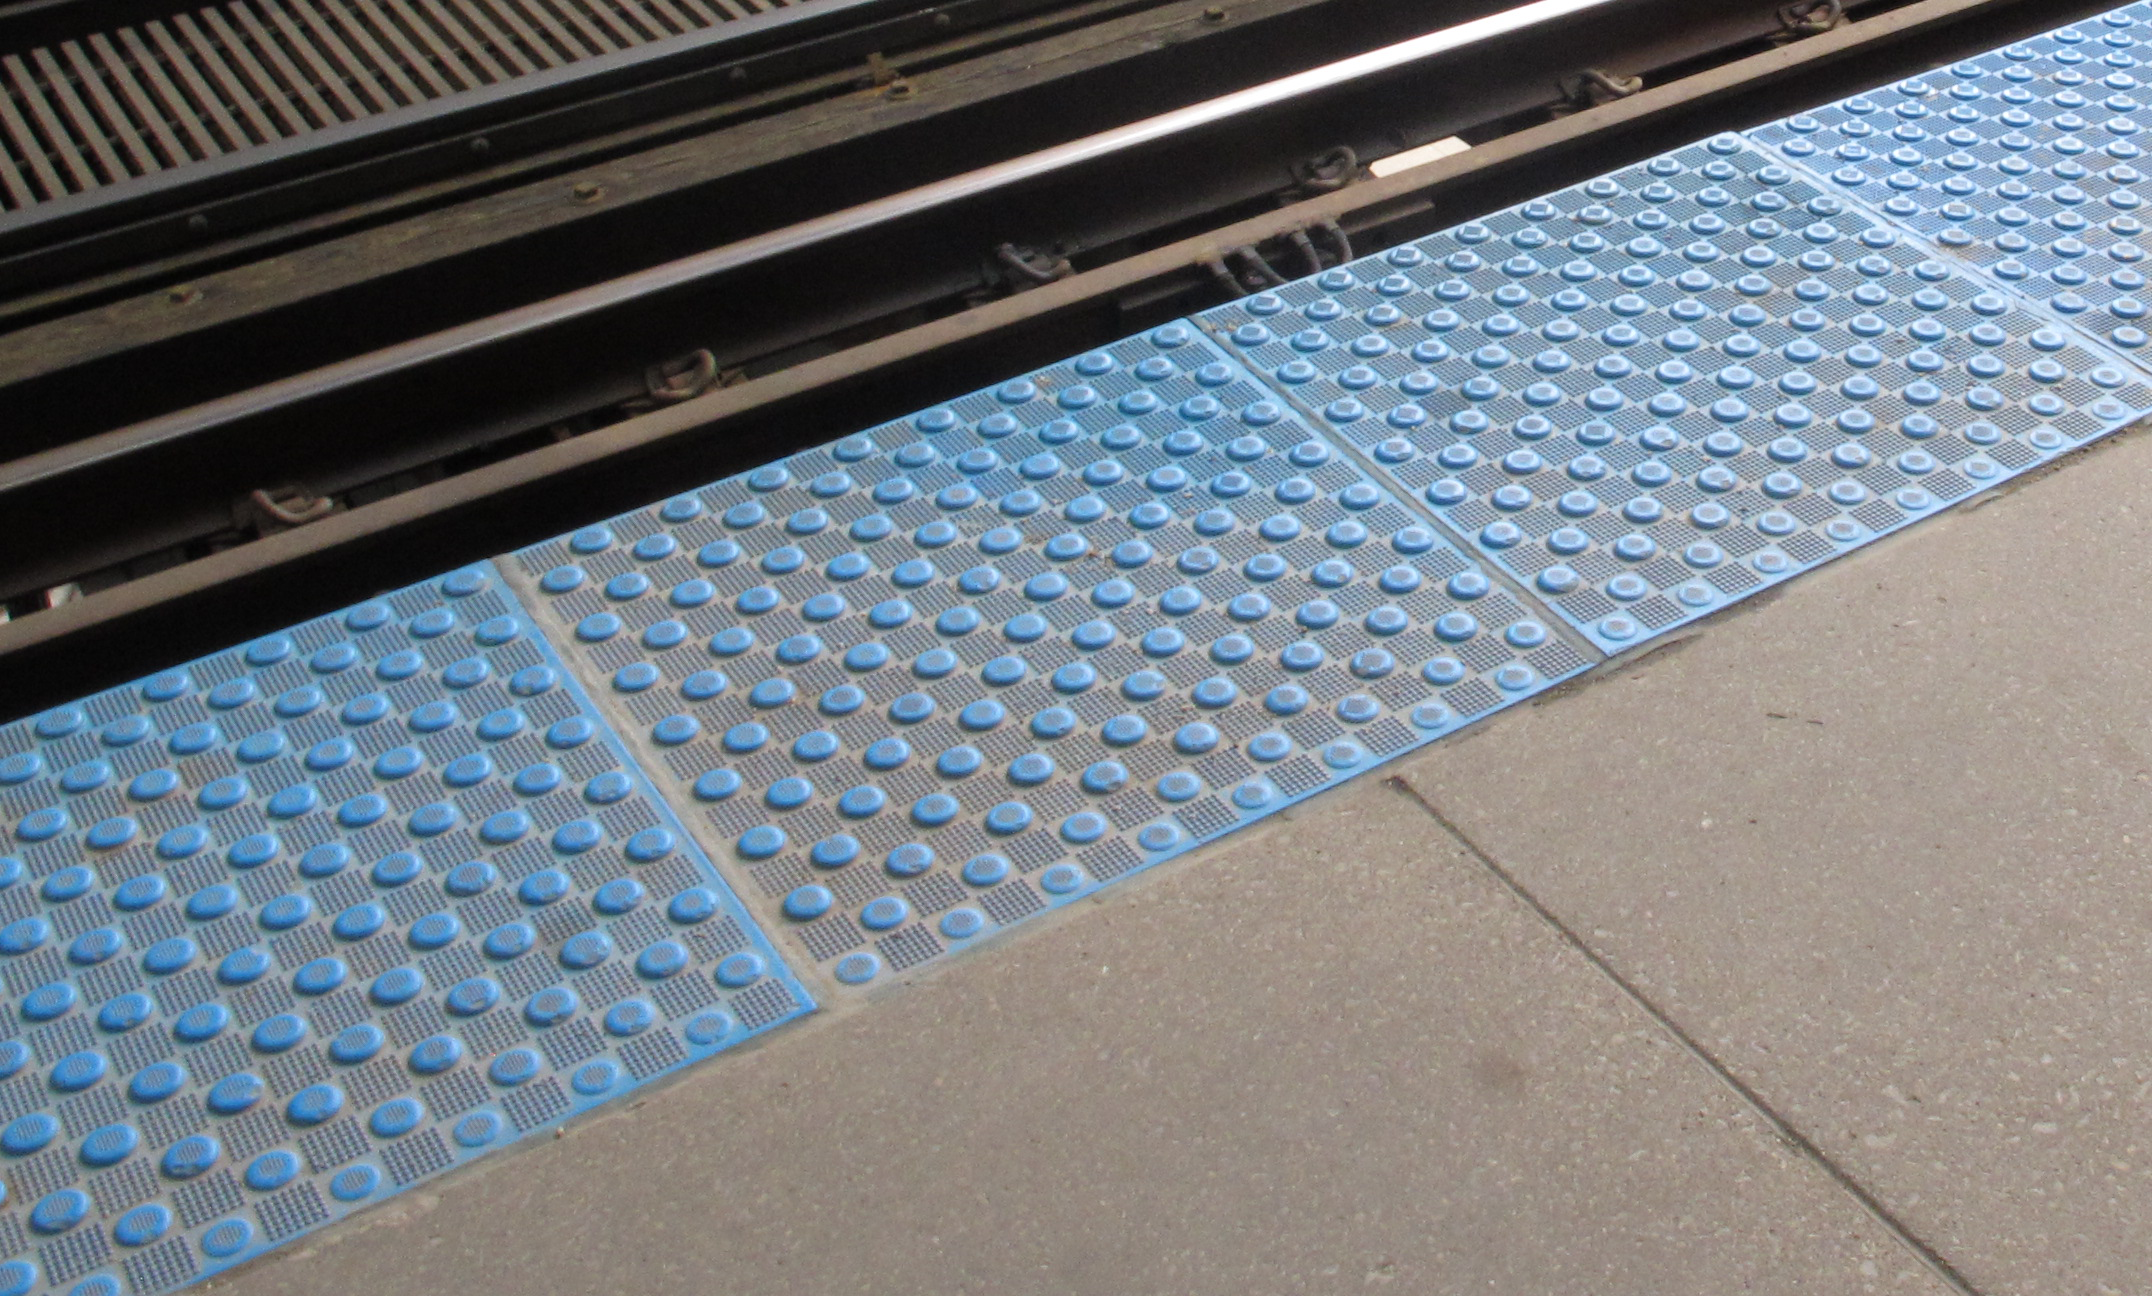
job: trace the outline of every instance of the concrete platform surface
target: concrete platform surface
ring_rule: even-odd
[[[968,959],[859,1011],[817,1019],[539,1145],[498,1157],[214,1283],[232,1293],[651,1292],[1247,1293],[1388,1290],[1426,1292],[1760,1293],[1948,1291],[1907,1248],[1392,784],[1370,777],[1125,889],[989,956]]]
[[[1949,514],[1787,586],[1774,604],[1738,613],[1631,668],[1406,761],[1400,773],[1467,835],[1984,1293],[2141,1293],[2152,1279],[2152,1131],[2146,1123],[2152,1096],[2152,867],[2152,671],[2152,439],[2141,432],[2109,442],[1982,506]]]
[[[1241,1292],[1349,1291],[1675,1293],[1915,1290],[2036,1294],[2143,1292],[2152,1263],[2152,1145],[2152,869],[2152,671],[2152,435],[2140,429],[1818,571],[1657,647],[1108,893],[974,957],[813,1021],[212,1282],[230,1292]]]
[[[233,1293],[509,1291],[1429,1292],[2133,1292],[2151,1267],[2152,1161],[2144,1128],[2152,1084],[2151,828],[2151,563],[2152,435],[2119,437],[1983,505],[1951,514],[1806,577],[1614,672],[1566,689],[1073,910],[1036,933],[791,1032],[212,1283]]]

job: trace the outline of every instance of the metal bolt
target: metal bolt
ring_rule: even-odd
[[[483,155],[490,151],[490,140],[482,135],[471,139],[468,143],[469,152],[478,155]]]
[[[577,202],[589,203],[597,201],[604,195],[605,191],[601,185],[586,181],[575,184],[571,191],[573,197]]]
[[[180,285],[169,289],[166,294],[168,302],[175,305],[185,305],[201,299],[202,292],[199,288],[192,285]]]
[[[209,219],[205,214],[198,212],[187,217],[186,226],[191,233],[200,234],[208,232],[210,225]]]
[[[1213,23],[1223,22],[1227,16],[1227,12],[1223,7],[1211,6],[1204,10],[1202,16],[1205,21]]]
[[[933,26],[940,29],[945,29],[953,26],[953,17],[946,12],[936,12],[931,19]]]

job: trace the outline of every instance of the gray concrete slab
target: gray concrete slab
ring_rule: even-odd
[[[1412,799],[1367,778],[894,993],[690,1071],[682,1081],[329,1230],[215,1284],[229,1293],[653,1292],[1226,1293],[1403,1291],[1662,1295],[1945,1291],[1905,1247],[1426,816]]]
[[[1674,649],[1408,760],[1403,773],[1442,813],[1986,1293],[2144,1292],[2152,1263],[2152,1001],[2152,471],[2152,436],[2117,440],[1982,507],[1945,516],[1793,583],[1771,604],[1737,612]]]

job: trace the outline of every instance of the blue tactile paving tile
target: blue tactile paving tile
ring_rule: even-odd
[[[2152,396],[2136,370],[1930,252],[1742,139],[1727,135],[1199,316],[1253,368],[1606,650],[1625,648],[1871,540],[2142,415]]]
[[[2146,343],[2138,135],[2152,120],[2137,70],[2152,39],[2152,5],[2138,5],[1862,97],[1668,155],[579,532],[0,730],[0,932],[0,1295],[169,1291],[814,1006],[725,880],[839,983],[864,984],[962,948],[1588,669],[1594,654],[1535,621],[1542,599],[1596,647],[1614,652],[1868,541],[2145,414],[2152,392],[2127,355]],[[565,665],[502,580],[568,645]]]
[[[188,1283],[807,1010],[812,1003],[487,566],[475,567],[0,729],[0,978],[6,993],[0,1063],[0,1292],[160,1292]]]
[[[1750,137],[1826,179],[1827,188],[1858,199],[2097,337],[2135,354],[2147,346],[2146,132],[2152,125],[2152,5],[2139,4],[1754,130]]]
[[[749,898],[840,983],[857,984],[916,966],[1238,826],[1585,668],[1587,658],[1182,323],[522,552],[513,575],[600,696]]]

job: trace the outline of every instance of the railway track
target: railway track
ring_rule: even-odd
[[[60,0],[0,9],[0,301],[54,288],[77,293],[98,275],[200,253],[232,239],[431,185],[494,186],[517,165],[561,166],[579,150],[604,152],[622,132],[662,133],[669,119],[745,101],[841,95],[889,55],[1071,5],[1071,0],[354,0],[228,0],[208,5],[149,0],[114,7]]]
[[[1028,73],[1005,84],[980,75],[928,130],[862,129],[786,163],[601,212],[603,238],[566,220],[528,241],[422,265],[435,290],[419,300],[370,282],[311,298],[300,287],[274,311],[155,334],[136,347],[99,334],[97,352],[0,385],[28,417],[0,471],[0,504],[37,543],[0,557],[0,661],[20,665],[0,685],[17,710],[106,675],[148,639],[183,643],[197,611],[289,618],[286,599],[341,599],[435,564],[446,548],[507,548],[570,518],[634,500],[653,471],[706,476],[909,408],[992,375],[1258,286],[1265,247],[1284,265],[1331,256],[1306,236],[1319,224],[1347,240],[1392,242],[1630,155],[1767,117],[1786,103],[1895,76],[2069,17],[2019,0],[1920,0],[1794,43],[1770,40],[1777,11],[1691,6],[1722,25],[1680,21],[1681,0],[1585,4],[1559,42],[1512,31],[1333,77],[1307,73],[1304,58],[1332,0],[1309,0],[1239,29],[1195,4],[1134,19],[1133,54],[1057,80],[1060,60],[1019,45],[1002,56]],[[1109,119],[1113,110],[1298,57],[1302,68],[1215,109],[1186,104],[1012,158],[994,142],[1052,135],[1034,116],[1068,104],[1065,121]],[[1293,183],[1293,161],[1350,138],[1362,158],[1461,133],[1476,146],[1428,166],[1327,188]],[[1547,119],[1547,91],[1586,48],[1652,74],[1643,92]],[[1021,284],[992,249],[1027,231],[1065,267]],[[532,283],[565,288],[474,311],[502,281],[506,252],[521,252]],[[799,197],[807,218],[715,238],[731,210],[772,211]],[[769,203],[771,174],[826,178],[821,188],[786,182]],[[685,199],[717,218],[682,232]],[[702,399],[676,402],[666,376],[701,373],[680,391]],[[950,163],[981,154],[1001,161],[969,172]],[[616,266],[620,272],[577,280],[563,270]]]

